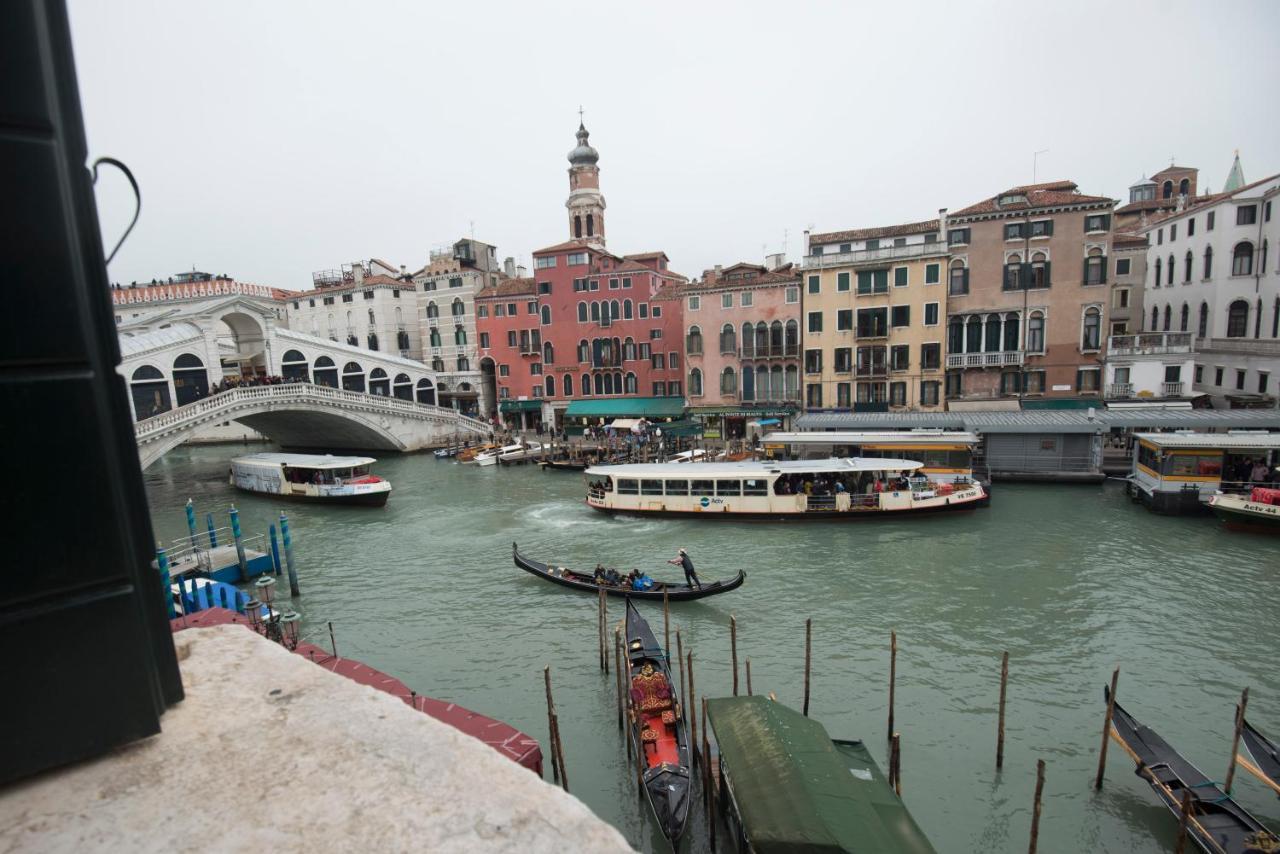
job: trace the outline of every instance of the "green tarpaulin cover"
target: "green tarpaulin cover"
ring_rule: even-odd
[[[684,412],[684,401],[682,397],[632,397],[594,400],[576,400],[570,403],[565,412],[565,417],[611,418],[618,417],[679,418]]]
[[[857,852],[861,854],[927,854],[934,850],[861,742],[832,741],[822,725],[764,696],[708,699],[708,715],[719,749],[722,772],[728,781],[748,840],[755,851],[767,854],[786,852]]]

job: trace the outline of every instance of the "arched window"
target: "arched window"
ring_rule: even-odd
[[[1171,327],[1171,317],[1172,319],[1171,305],[1167,305],[1164,307],[1163,318],[1163,322],[1162,331],[1170,331]]]
[[[375,317],[373,309],[367,309],[367,320],[369,325],[375,325],[376,323]]]
[[[1185,332],[1189,330],[1189,306],[1185,301],[1182,305],[1180,313],[1180,331]]]
[[[540,308],[540,319],[542,325],[550,325],[552,321],[551,309],[549,305],[542,305]]]
[[[402,310],[400,306],[396,306],[394,310],[394,316],[395,322],[398,327],[403,326],[403,314]]]
[[[438,329],[434,327],[431,327],[429,335],[429,347],[438,348],[442,346],[442,341],[440,333]]]
[[[365,392],[365,373],[362,367],[357,363],[353,362],[349,362],[344,365],[342,373],[342,389],[350,391]]]
[[[1044,252],[1037,251],[1031,255],[1031,274],[1030,287],[1037,289],[1050,287],[1050,264]]]
[[[624,380],[623,376],[621,372],[617,372],[613,374],[613,386],[616,394],[622,394],[624,386],[623,384]]]
[[[601,318],[600,302],[592,302],[590,305],[590,318],[592,322],[600,322]]]
[[[1151,317],[1150,331],[1154,332],[1158,331],[1159,319],[1159,312],[1158,307],[1153,307]]]
[[[785,369],[785,385],[784,392],[787,400],[799,400],[799,370],[797,365],[788,365]]]
[[[958,354],[964,352],[964,321],[958,316],[952,316],[948,322],[948,350],[952,353]]]
[[[397,333],[397,342],[398,348],[402,351],[406,351],[410,349],[410,340],[408,332],[404,329],[400,329]],[[402,355],[406,355],[403,352]]]
[[[733,324],[725,323],[722,328],[720,334],[720,352],[723,354],[736,352],[736,334]]]
[[[986,316],[984,349],[988,352],[997,352],[1001,350],[1002,339],[1001,320],[1000,316],[995,314],[990,314]]]
[[[555,379],[554,375],[548,375],[544,377],[545,396],[552,399],[556,394],[555,387]]]
[[[1174,282],[1175,268],[1175,258],[1171,253],[1168,257],[1168,263],[1166,273],[1166,284],[1171,286]]]
[[[426,308],[426,315],[428,319],[434,319],[439,317],[439,311],[438,307],[434,301],[428,301]]]
[[[1233,248],[1232,267],[1232,276],[1242,276],[1253,275],[1253,245],[1247,241],[1242,241]]]
[[[749,364],[742,367],[742,389],[740,399],[744,401],[754,401],[756,392],[755,385],[755,373],[751,365]]]
[[[395,376],[392,386],[394,397],[403,400],[413,400],[413,384],[410,378],[407,374],[401,373]]]
[[[686,352],[690,355],[701,355],[703,350],[702,345],[702,336],[700,327],[695,325],[690,327],[686,339]]]
[[[577,361],[581,363],[590,362],[591,357],[590,346],[589,342],[585,339],[581,339],[577,348]]]
[[[436,405],[436,395],[434,385],[430,379],[423,378],[418,380],[416,387],[416,402],[420,404],[432,405]]]
[[[623,318],[627,320],[633,319],[633,305],[632,300],[628,299],[623,301]]]
[[[775,320],[769,325],[769,351],[771,356],[779,356],[784,355],[784,328],[781,321]]]
[[[771,400],[783,400],[787,399],[787,393],[784,383],[782,366],[775,364],[770,371],[770,391],[772,396]]]
[[[565,374],[563,377],[563,393],[565,397],[573,397],[573,378],[572,374]]]
[[[637,393],[637,377],[635,373],[628,372],[625,376],[625,393],[629,394],[633,394]]]
[[[375,395],[390,396],[390,380],[386,372],[381,368],[374,368],[369,375],[369,392]]]
[[[465,305],[461,298],[455,298],[451,305],[451,315],[454,317],[461,317],[465,315]]]
[[[637,359],[637,349],[633,338],[627,337],[623,343],[622,357],[623,361],[631,361]]]
[[[465,329],[462,325],[455,326],[455,333],[454,337],[455,341],[455,345],[461,346],[467,344],[467,335]]]
[[[615,321],[620,319],[620,304],[618,300],[612,300],[609,304],[610,319]]]
[[[596,385],[597,393],[602,393],[607,395],[611,395],[615,393],[613,379],[613,375],[609,373],[605,373],[602,375],[597,375]],[[603,383],[603,391],[600,389]]]
[[[339,386],[338,372],[335,364],[332,359],[327,356],[321,356],[314,361],[313,370],[314,382],[319,385],[335,388]]]
[[[735,370],[730,366],[726,366],[721,373],[720,382],[720,390],[722,395],[732,395],[737,393],[737,378]]]
[[[785,342],[784,355],[789,356],[799,356],[799,322],[793,319],[787,321],[785,327]]]
[[[1004,320],[1004,344],[1003,349],[1006,351],[1017,351],[1019,348],[1019,317],[1017,313],[1010,312],[1005,315]]]
[[[131,374],[130,389],[137,419],[141,420],[167,411],[172,408],[168,382],[163,373],[152,365],[142,365]]]
[[[1034,354],[1044,354],[1044,316],[1042,312],[1037,311],[1031,313],[1028,319],[1027,336],[1027,352]]]
[[[749,322],[742,324],[741,337],[742,357],[751,359],[754,355],[754,326]]]
[[[982,351],[982,321],[979,316],[974,315],[969,317],[966,323],[966,341],[965,352],[976,353]]]
[[[953,296],[967,294],[969,289],[969,271],[962,260],[958,259],[952,262],[949,268],[949,279],[948,294]]]
[[[367,341],[368,349],[375,351],[379,349],[379,342],[377,334],[371,330],[367,335]]]
[[[762,357],[768,355],[769,339],[769,328],[762,320],[756,324],[755,331],[755,340],[754,351],[757,356]]]
[[[1095,247],[1089,250],[1084,263],[1084,285],[1099,285],[1106,283],[1106,276],[1107,260],[1101,249]]]
[[[1240,299],[1232,302],[1229,307],[1227,328],[1226,333],[1227,337],[1246,337],[1249,306],[1245,300]]]
[[[1173,197],[1173,182],[1170,180],[1166,180],[1162,185],[1162,198],[1169,199]]]
[[[291,349],[285,352],[282,358],[281,375],[287,381],[294,381],[309,382],[309,374],[308,365],[305,357],[300,351]]]
[[[594,236],[594,215],[588,212],[586,222],[587,220],[587,236]]]
[[[543,345],[543,349],[542,360],[544,364],[550,365],[554,364],[554,349],[551,341],[546,341]]]
[[[585,301],[580,301],[577,305],[577,317],[579,322],[588,322],[588,308]]]
[[[591,375],[584,373],[581,377],[581,392],[583,396],[591,396],[592,392]]]
[[[582,238],[582,219],[580,215],[574,215],[574,238]]]
[[[1189,194],[1189,179],[1183,178],[1179,183],[1179,194],[1184,196]]]
[[[1154,287],[1159,288],[1161,285],[1161,279],[1162,263],[1161,259],[1157,258],[1154,267]]]
[[[1192,280],[1193,254],[1191,250],[1188,250],[1185,255],[1184,262],[1184,282],[1188,283]]]
[[[1198,330],[1198,336],[1202,338],[1207,337],[1208,333],[1209,309],[1206,301],[1202,301],[1199,311]]]
[[[1211,277],[1212,270],[1213,252],[1212,246],[1206,246],[1204,254],[1204,271],[1203,275],[1206,280]]]
[[[438,355],[433,358],[431,364],[432,370],[438,372],[443,372],[445,369],[445,364],[441,356]]]
[[[689,374],[688,386],[690,396],[702,396],[703,392],[702,371],[698,368],[693,368]]]

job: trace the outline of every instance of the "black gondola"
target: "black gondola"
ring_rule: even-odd
[[[1245,720],[1241,732],[1241,738],[1251,758],[1252,762],[1242,762],[1242,765],[1262,782],[1280,794],[1280,747],[1268,739]]]
[[[690,601],[729,591],[739,587],[745,582],[745,571],[741,571],[732,579],[704,584],[700,587],[693,587],[685,583],[656,582],[652,590],[636,591],[625,585],[597,585],[592,574],[572,570],[562,567],[552,567],[521,554],[517,544],[513,542],[513,557],[515,565],[534,575],[565,587],[596,593],[603,587],[608,595],[640,599],[663,600],[665,591],[669,601]]]
[[[1246,854],[1252,852],[1275,850],[1274,846],[1280,845],[1280,838],[1265,828],[1216,783],[1207,777],[1150,728],[1136,720],[1117,703],[1114,707],[1111,735],[1137,764],[1136,773],[1149,783],[1156,795],[1175,816],[1180,818],[1184,793],[1190,793],[1191,811],[1188,822],[1188,834],[1203,851],[1215,854]],[[1110,694],[1104,688],[1104,697]]]
[[[588,466],[593,464],[583,460],[562,459],[560,460],[553,460],[539,461],[538,465],[544,470],[579,472],[585,471]]]
[[[679,699],[672,679],[667,655],[657,642],[648,624],[639,614],[629,598],[626,605],[626,641],[628,661],[630,708],[629,736],[644,767],[640,776],[646,794],[664,835],[674,846],[682,835],[687,821],[691,797],[691,760],[687,729]]]

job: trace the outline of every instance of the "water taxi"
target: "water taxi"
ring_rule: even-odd
[[[640,464],[592,466],[584,472],[588,482],[587,504],[601,512],[673,516],[712,515],[723,518],[865,518],[973,509],[985,503],[986,491],[980,481],[937,481],[924,476],[921,462],[886,458],[831,458],[823,460]]]
[[[375,458],[281,453],[258,453],[236,458],[231,461],[229,481],[231,486],[255,493],[328,503],[384,506],[392,489],[388,481],[370,473],[370,466],[376,462]]]
[[[1231,494],[1220,492],[1211,497],[1208,503],[1209,508],[1229,529],[1252,531],[1262,533],[1280,534],[1280,489],[1261,487],[1254,487],[1249,495]]]
[[[1130,494],[1154,512],[1172,515],[1200,513],[1213,508],[1209,503],[1218,494],[1247,494],[1256,486],[1269,486],[1264,481],[1255,479],[1255,470],[1270,473],[1280,461],[1280,433],[1238,430],[1220,434],[1181,431],[1170,433],[1137,433],[1129,483]]]
[[[477,466],[486,467],[496,465],[500,462],[507,463],[527,460],[541,451],[541,444],[536,442],[520,442],[499,447],[475,455],[473,461]]]

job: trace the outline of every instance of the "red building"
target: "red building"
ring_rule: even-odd
[[[568,241],[533,252],[533,278],[508,280],[482,290],[476,297],[482,371],[493,373],[498,395],[498,409],[507,424],[529,428],[540,422],[562,426],[618,417],[678,417],[683,408],[684,382],[682,301],[678,294],[686,278],[670,271],[666,254],[661,251],[619,256],[608,251],[605,244],[604,200],[599,187],[598,152],[588,144],[588,131],[580,125],[577,145],[569,155]]]

